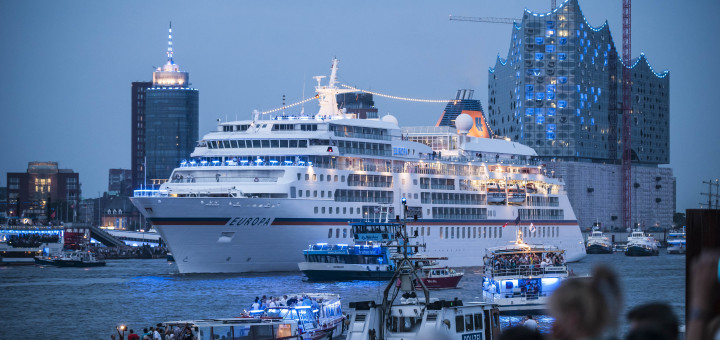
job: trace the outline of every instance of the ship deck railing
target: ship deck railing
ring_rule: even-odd
[[[542,276],[549,275],[558,276],[556,275],[566,276],[568,272],[566,265],[556,265],[543,267],[539,265],[520,265],[514,268],[490,268],[486,269],[486,274],[490,275],[495,278],[501,277],[534,276]]]
[[[133,197],[167,197],[170,195],[169,194],[168,190],[154,189],[140,189],[138,190],[134,190],[134,194]]]

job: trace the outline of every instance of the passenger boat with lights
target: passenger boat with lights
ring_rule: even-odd
[[[21,265],[31,265],[35,264],[34,258],[43,254],[58,253],[63,249],[63,227],[41,226],[2,226],[0,229],[0,266]]]
[[[261,339],[265,340],[284,339],[302,339],[298,332],[298,324],[296,320],[286,319],[246,318],[216,318],[214,319],[188,320],[170,321],[162,323],[165,328],[176,327],[190,332],[195,337],[187,337],[192,339],[203,340],[229,339],[252,340]]]
[[[205,134],[190,157],[174,170],[168,181],[155,190],[136,190],[132,201],[160,234],[173,254],[181,273],[294,271],[303,259],[302,250],[312,243],[346,243],[350,241],[347,222],[375,218],[378,206],[390,205],[397,211],[402,197],[407,199],[411,217],[417,216],[418,222],[411,227],[428,245],[425,253],[429,256],[444,256],[451,248],[454,252],[447,265],[454,267],[475,266],[485,248],[506,244],[513,236],[503,232],[502,225],[520,216],[522,225],[533,223],[539,228],[530,238],[567,249],[568,260],[575,261],[585,256],[584,242],[561,179],[548,177],[534,150],[521,144],[499,139],[472,137],[470,131],[488,130],[465,113],[456,118],[457,130],[450,127],[400,127],[396,118],[390,115],[361,119],[338,108],[337,95],[358,90],[337,88],[337,60],[333,60],[329,84],[321,85],[322,77],[318,77],[317,96],[321,107],[316,115],[254,115],[254,119],[219,123],[216,131]],[[514,185],[525,201],[508,201],[508,188]],[[536,190],[520,192],[523,186]],[[275,244],[283,244],[279,251]]]
[[[586,250],[587,254],[613,254],[613,245],[609,238],[602,233],[598,227],[594,227],[591,234],[588,236]]]
[[[291,294],[287,297],[299,297],[301,299],[295,306],[286,306],[268,307],[262,310],[252,310],[244,314],[242,317],[249,318],[257,318],[273,320],[293,320],[297,322],[297,332],[301,339],[332,339],[341,336],[344,331],[344,323],[345,317],[342,312],[340,296],[336,294],[320,293],[304,293],[300,294]]]
[[[647,235],[639,229],[634,229],[628,238],[627,247],[625,251],[625,256],[653,256],[660,255],[655,240],[651,235]]]
[[[485,301],[496,303],[502,315],[525,315],[545,311],[547,301],[554,290],[558,288],[561,282],[568,277],[568,269],[564,259],[564,251],[554,246],[531,244],[526,244],[523,240],[523,231],[518,229],[516,242],[506,246],[487,248],[487,254],[484,258],[485,266],[485,272],[482,288]]]
[[[312,281],[353,280],[388,280],[394,275],[396,250],[402,245],[398,238],[401,224],[397,222],[389,222],[387,218],[385,222],[373,222],[367,221],[349,224],[354,245],[342,244],[330,245],[326,243],[319,243],[312,245],[304,251],[305,261],[298,264],[300,270]],[[431,257],[419,253],[419,249],[425,246],[418,242],[410,245],[411,262],[416,266],[424,283],[431,289],[455,288],[464,274],[448,267],[439,265],[438,261],[447,260],[447,257]]]
[[[89,267],[96,267],[105,266],[106,262],[97,258],[94,254],[88,251],[79,251],[65,251],[59,254],[52,254],[40,256],[36,256],[34,259],[35,264],[42,265],[49,265],[59,267],[80,267],[84,268]]]
[[[667,249],[668,254],[686,254],[686,231],[685,227],[681,228],[683,229],[670,231],[667,236],[667,240],[666,241],[668,246]]]
[[[381,302],[369,301],[351,302],[346,340],[385,339],[399,339],[438,338],[464,340],[489,340],[498,338],[500,330],[499,312],[496,305],[484,302],[472,302],[466,303],[461,300],[439,300],[430,298],[430,292],[424,284],[416,289],[415,283],[420,282],[420,276],[410,258],[408,244],[410,240],[404,224],[402,230],[403,247],[396,256],[400,257],[393,277],[383,291],[383,298]]]

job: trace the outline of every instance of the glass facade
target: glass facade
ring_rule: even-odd
[[[160,184],[168,179],[173,169],[177,167],[183,159],[188,159],[193,150],[198,139],[199,109],[199,93],[198,89],[175,87],[150,87],[146,91],[145,115],[146,119],[145,132],[147,168],[147,185]]]
[[[621,116],[621,74],[623,65],[620,60],[607,24],[596,28],[589,25],[579,7],[577,0],[569,0],[549,14],[538,14],[526,11],[520,24],[513,27],[509,53],[506,60],[498,58],[495,67],[489,71],[488,121],[495,133],[534,148],[540,156],[559,159],[620,160]],[[633,71],[633,108],[632,147],[635,160],[643,163],[662,164],[669,163],[669,78],[667,72],[659,74],[654,72],[642,54],[631,67]]]

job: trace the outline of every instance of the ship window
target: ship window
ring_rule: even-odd
[[[464,239],[466,235],[466,228],[464,227],[462,227],[462,238]]]
[[[482,238],[487,238],[487,227],[483,227],[482,230],[483,228],[483,234]]]
[[[231,148],[230,141],[228,140],[224,140],[223,143],[224,148]]]
[[[423,227],[425,226],[421,227],[420,231],[421,231],[420,235],[425,235],[425,227]]]
[[[328,207],[328,214],[333,214],[333,208],[332,207]]]
[[[252,147],[255,148],[260,148],[260,140],[252,140]]]
[[[271,147],[274,148],[278,148],[279,146],[279,140],[271,140],[270,143],[271,143]]]
[[[318,207],[314,207],[314,213],[317,214],[318,212]]]
[[[334,182],[338,182],[338,175],[334,175]]]
[[[459,315],[455,317],[456,331],[458,333],[464,332],[464,319],[463,315]]]
[[[314,190],[313,193],[313,197],[317,197],[317,190]],[[322,209],[324,210],[324,208]],[[322,212],[324,213],[324,211]]]
[[[414,193],[413,196],[414,199],[418,199],[418,194],[416,193]]]
[[[465,315],[465,329],[466,331],[470,331],[474,330],[473,323],[473,319],[472,315]]]
[[[323,181],[324,179],[324,175],[322,174],[320,174],[320,181]]]
[[[451,236],[450,238],[453,239],[455,238],[455,228],[450,228]]]
[[[290,188],[290,194],[291,198],[296,198],[296,187],[292,186]]]
[[[287,148],[288,146],[288,140],[280,140],[279,142],[279,146],[282,148]]]
[[[425,235],[430,236],[431,228],[432,227],[427,227],[427,234]]]
[[[332,198],[332,191],[328,191],[328,198]]]
[[[298,146],[301,148],[306,148],[307,146],[307,140],[299,140],[298,142]]]
[[[473,314],[474,321],[474,325],[476,330],[482,330],[483,328],[482,318],[482,314],[477,313],[479,314]]]
[[[477,238],[477,229],[476,227],[472,227],[473,233],[473,238]]]
[[[347,238],[347,229],[345,228],[343,228],[343,238]]]
[[[297,179],[300,180],[301,180],[301,174],[299,173],[297,173]]]
[[[339,209],[341,208],[337,207],[336,208],[336,214],[340,214],[340,213]]]
[[[323,197],[324,198],[325,197],[325,193],[326,192],[322,191],[320,193],[322,198]]]
[[[305,180],[308,181],[309,179],[309,174],[305,174]]]
[[[306,197],[310,197],[310,191],[308,190],[306,190]]]
[[[341,182],[345,182],[345,177],[343,174],[341,177]]]
[[[338,227],[336,230],[336,238],[339,238],[340,236],[340,230]]]
[[[347,214],[347,207],[343,207],[343,214]]]
[[[498,228],[499,232],[499,236],[497,237],[502,238],[502,228]]]
[[[298,140],[289,140],[289,146],[290,148],[294,148],[298,147]]]
[[[317,181],[317,174],[313,174],[313,178],[312,176],[313,180],[312,178],[313,181]]]
[[[353,214],[354,209],[352,206],[350,209],[350,214]]]
[[[301,190],[298,191],[298,196],[301,197],[303,197],[303,191]]]
[[[244,140],[238,140],[237,143],[239,148],[246,148],[246,141]]]
[[[332,238],[332,228],[330,228],[328,234],[328,238]],[[316,208],[317,210],[317,207]]]
[[[498,231],[499,227],[495,227],[493,228],[494,230],[494,238],[497,238],[498,236]]]
[[[326,208],[324,207],[321,208],[321,213],[324,214],[326,213]]]

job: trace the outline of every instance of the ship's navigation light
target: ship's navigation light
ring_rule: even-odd
[[[327,152],[333,152],[333,147],[331,146],[327,148]]]
[[[406,204],[407,202],[406,198],[404,196],[402,199],[402,204]]]

